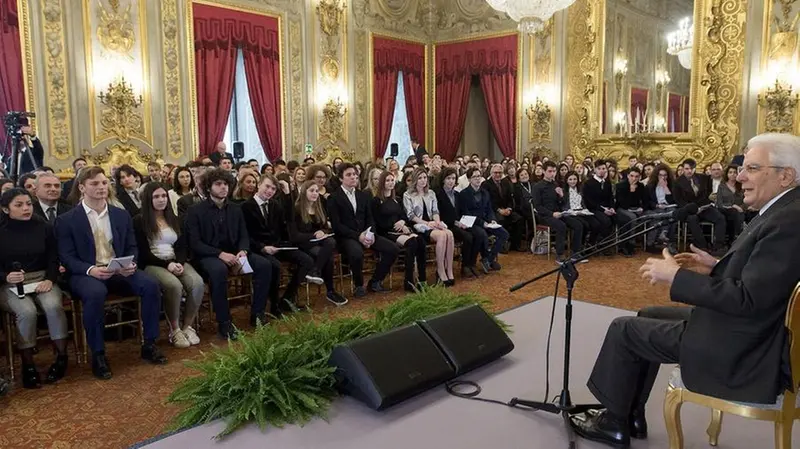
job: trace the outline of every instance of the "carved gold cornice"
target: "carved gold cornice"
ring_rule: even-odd
[[[166,131],[167,153],[171,158],[180,158],[184,153],[184,145],[183,94],[180,73],[180,54],[178,12],[177,0],[161,0],[161,5],[164,90],[166,122]]]
[[[661,159],[673,164],[689,156],[701,163],[724,160],[730,154],[738,149],[739,115],[741,111],[742,69],[744,62],[744,21],[746,13],[746,3],[740,0],[696,0],[694,13],[696,42],[694,46],[690,114],[691,125],[688,133],[674,134],[653,134],[648,137],[652,142],[645,142],[645,151],[651,159]],[[568,40],[567,59],[568,83],[567,116],[565,130],[569,150],[579,159],[587,155],[597,157],[620,158],[633,150],[626,139],[610,134],[600,135],[601,99],[603,76],[603,59],[612,55],[603,55],[606,0],[578,0],[568,11]]]
[[[44,65],[45,81],[47,96],[47,131],[49,135],[50,143],[49,147],[50,155],[58,160],[67,160],[73,155],[72,146],[72,132],[70,118],[70,101],[67,62],[67,50],[65,42],[64,18],[63,13],[65,9],[64,0],[43,0],[41,11],[45,42]]]

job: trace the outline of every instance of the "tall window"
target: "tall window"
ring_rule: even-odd
[[[412,153],[410,132],[407,115],[405,95],[404,94],[403,74],[402,71],[398,73],[396,100],[393,117],[392,127],[389,139],[389,143],[384,154],[384,159],[391,157],[391,144],[394,143],[398,144],[398,155],[396,159],[401,166],[404,165],[406,160]]]
[[[244,65],[243,53],[240,48],[237,53],[234,89],[231,109],[223,140],[226,144],[229,152],[233,152],[233,142],[240,141],[244,143],[244,160],[257,159],[261,165],[268,161],[258,136],[249,95]]]

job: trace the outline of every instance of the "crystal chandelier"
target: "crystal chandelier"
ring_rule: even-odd
[[[532,34],[543,30],[547,21],[551,18],[554,13],[570,6],[576,0],[486,0],[489,5],[495,10],[506,13],[513,20],[519,23],[519,30],[524,33]]]
[[[679,22],[677,30],[672,32],[667,35],[667,54],[678,56],[681,66],[691,71],[693,38],[694,27],[691,18],[684,18]]]

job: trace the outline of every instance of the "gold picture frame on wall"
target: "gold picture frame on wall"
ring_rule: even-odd
[[[579,0],[568,10],[567,73],[568,103],[566,109],[565,137],[570,151],[579,158],[586,156],[620,159],[633,154],[646,159],[660,159],[673,165],[690,156],[701,163],[725,160],[729,155],[738,150],[739,130],[743,77],[746,3],[739,0],[694,0],[694,21],[693,68],[691,81],[689,114],[691,122],[687,133],[675,134],[648,133],[643,135],[602,135],[600,125],[604,58],[613,56],[604,54],[605,42],[606,0]]]
[[[286,80],[287,62],[290,52],[286,44],[284,24],[286,20],[285,13],[257,7],[243,6],[231,0],[187,0],[185,14],[187,34],[188,61],[191,119],[191,154],[192,159],[198,158],[199,148],[199,131],[195,59],[194,54],[194,41],[193,4],[200,4],[249,13],[273,18],[278,21],[278,34],[280,53],[280,70],[281,96],[280,100],[281,108],[281,132],[282,159],[286,158],[287,151],[286,142],[287,125],[286,108]]]

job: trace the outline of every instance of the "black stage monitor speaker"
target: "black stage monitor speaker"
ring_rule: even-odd
[[[419,321],[420,326],[427,332],[440,348],[455,369],[456,375],[460,375],[484,365],[501,357],[513,350],[514,345],[505,332],[493,319],[487,312],[477,305],[473,305],[427,320]]]
[[[453,369],[437,346],[419,325],[415,324],[351,342],[335,347],[329,363],[336,368],[337,387],[344,393],[352,396],[376,410],[382,410],[453,378],[455,374]]]
[[[234,143],[233,141],[233,155],[235,159],[241,159],[245,157],[244,150],[244,146],[243,142],[239,141],[235,141]]]
[[[391,143],[390,148],[390,156],[394,158],[398,156],[399,154],[399,145],[396,143]]]

